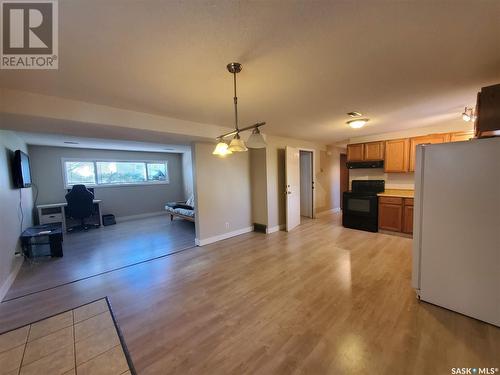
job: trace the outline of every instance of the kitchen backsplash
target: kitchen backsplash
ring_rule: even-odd
[[[351,180],[373,180],[380,179],[385,180],[385,189],[414,189],[414,173],[384,173],[384,169],[349,169],[349,186],[351,186]]]

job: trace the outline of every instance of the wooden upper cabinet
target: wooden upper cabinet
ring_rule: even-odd
[[[347,160],[348,162],[357,161],[363,161],[364,151],[364,144],[360,143],[362,144],[353,144],[347,145]]]
[[[396,173],[399,172],[408,172],[409,164],[409,139],[397,139],[393,140],[389,140],[385,142],[385,146],[384,171],[389,173],[392,172]]]
[[[481,88],[477,98],[476,113],[475,132],[477,137],[487,136],[500,135],[500,111],[498,110],[500,107],[500,84]]]
[[[471,131],[467,131],[450,133],[450,142],[468,141],[474,137],[474,133],[471,129]]]
[[[376,142],[365,143],[364,146],[364,151],[363,160],[369,161],[384,160],[384,142],[382,141],[378,141]]]
[[[416,149],[417,145],[426,144],[434,144],[445,143],[449,141],[450,137],[451,136],[447,133],[443,134],[432,134],[418,137],[410,138],[410,144],[409,167],[409,171],[415,171]]]
[[[384,160],[384,141],[378,141],[376,142],[363,143],[355,144],[351,144],[347,145],[347,162],[365,161],[369,161]]]

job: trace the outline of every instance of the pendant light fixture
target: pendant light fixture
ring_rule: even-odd
[[[233,74],[234,97],[233,97],[235,117],[235,127],[236,133],[229,146],[229,150],[232,152],[243,152],[248,150],[242,139],[240,138],[238,125],[238,112],[237,103],[238,105],[237,91],[236,74],[241,72],[242,66],[238,63],[234,62],[228,64],[227,67],[228,71]]]
[[[228,144],[221,138],[217,144],[212,154],[215,155],[223,156],[227,155],[232,154],[232,152],[229,148]]]
[[[474,109],[471,107],[465,107],[464,111],[462,114],[462,119],[467,122],[474,121],[475,121],[475,116]]]
[[[257,149],[264,148],[267,146],[266,142],[264,138],[260,132],[259,128],[257,126],[252,132],[246,143],[247,147],[250,148]]]
[[[258,127],[265,125],[265,122],[261,122],[244,128],[239,129],[238,118],[238,106],[236,74],[242,71],[242,64],[235,62],[227,64],[227,70],[233,75],[234,97],[233,97],[235,117],[235,130],[229,133],[222,135],[217,138],[218,142],[213,152],[214,155],[224,156],[236,152],[243,152],[248,151],[248,148],[265,148],[267,145],[264,138],[260,132]],[[246,144],[240,137],[240,133],[249,129],[254,129]],[[224,141],[224,138],[232,136],[233,137],[229,145]]]

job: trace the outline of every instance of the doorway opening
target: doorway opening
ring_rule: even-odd
[[[301,219],[306,218],[312,219],[314,217],[313,208],[313,192],[314,188],[313,173],[313,152],[311,151],[300,150],[300,213]]]
[[[340,208],[343,209],[343,193],[349,190],[349,170],[346,165],[347,161],[347,155],[342,153],[341,155],[340,153],[340,174],[339,178],[340,186]]]

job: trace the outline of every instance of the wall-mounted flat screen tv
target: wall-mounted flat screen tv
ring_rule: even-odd
[[[26,188],[31,187],[31,181],[30,164],[28,155],[23,152],[17,149],[14,153],[13,161],[12,165],[13,183],[16,188]]]

